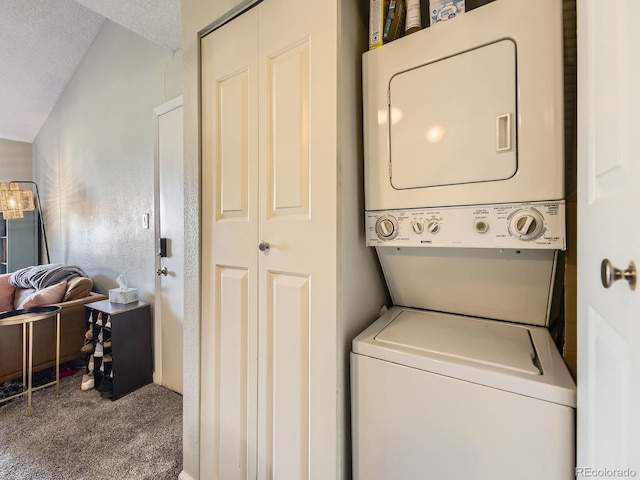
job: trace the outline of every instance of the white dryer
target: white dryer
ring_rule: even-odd
[[[394,306],[352,342],[352,373],[353,467],[355,480],[472,479],[476,480],[573,479],[574,451],[575,384],[547,329],[558,307],[562,284],[556,281],[560,252],[565,249],[562,47],[562,3],[557,0],[498,0],[364,54],[363,61],[364,97],[366,242],[376,248]]]
[[[363,67],[365,182],[365,209],[369,211],[397,209],[539,201],[560,201],[564,199],[563,58],[562,2],[558,0],[498,0],[363,54]]]

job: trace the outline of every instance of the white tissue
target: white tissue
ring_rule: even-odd
[[[116,279],[117,284],[119,285],[119,289],[122,290],[126,290],[128,286],[128,284],[126,276],[126,272],[121,273]]]
[[[109,292],[109,301],[115,303],[125,304],[138,301],[138,292],[136,288],[129,288],[127,279],[125,273],[127,272],[124,272],[115,279],[119,287],[120,288],[110,289]]]

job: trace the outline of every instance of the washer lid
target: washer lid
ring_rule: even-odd
[[[394,306],[353,340],[352,347],[354,354],[362,355],[430,373],[444,376],[575,408],[576,404],[576,385],[566,365],[546,328]]]
[[[410,310],[404,310],[374,338],[378,342],[417,350],[422,352],[441,355],[454,361],[459,360],[468,361],[533,375],[540,375],[541,371],[536,365],[536,352],[531,340],[528,330],[511,324],[431,312],[418,312]]]

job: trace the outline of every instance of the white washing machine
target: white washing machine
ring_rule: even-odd
[[[574,478],[574,447],[575,385],[546,329],[455,315],[394,307],[354,340],[352,357],[354,478],[364,480],[407,480],[411,479],[458,480],[566,480]]]
[[[576,386],[547,329],[549,319],[557,316],[560,281],[556,281],[557,250],[537,249],[398,246],[399,239],[393,247],[377,247],[379,258],[395,306],[353,340],[351,357],[353,474],[355,480],[469,479],[478,480],[567,480],[574,478]],[[411,231],[408,244],[420,236],[411,229],[411,217],[398,215],[399,231]],[[498,219],[492,220],[492,230],[500,232]],[[442,229],[452,223],[443,214]]]
[[[463,479],[482,480],[566,480],[574,476],[576,386],[547,329],[560,307],[561,279],[556,283],[565,237],[562,53],[562,1],[498,0],[364,54],[363,60],[364,98],[366,242],[376,248],[394,306],[352,342],[352,373],[353,471],[355,480]]]

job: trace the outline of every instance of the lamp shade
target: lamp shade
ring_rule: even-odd
[[[20,190],[18,183],[0,183],[0,210],[2,213],[5,220],[24,218],[23,211],[35,210],[32,190]]]

